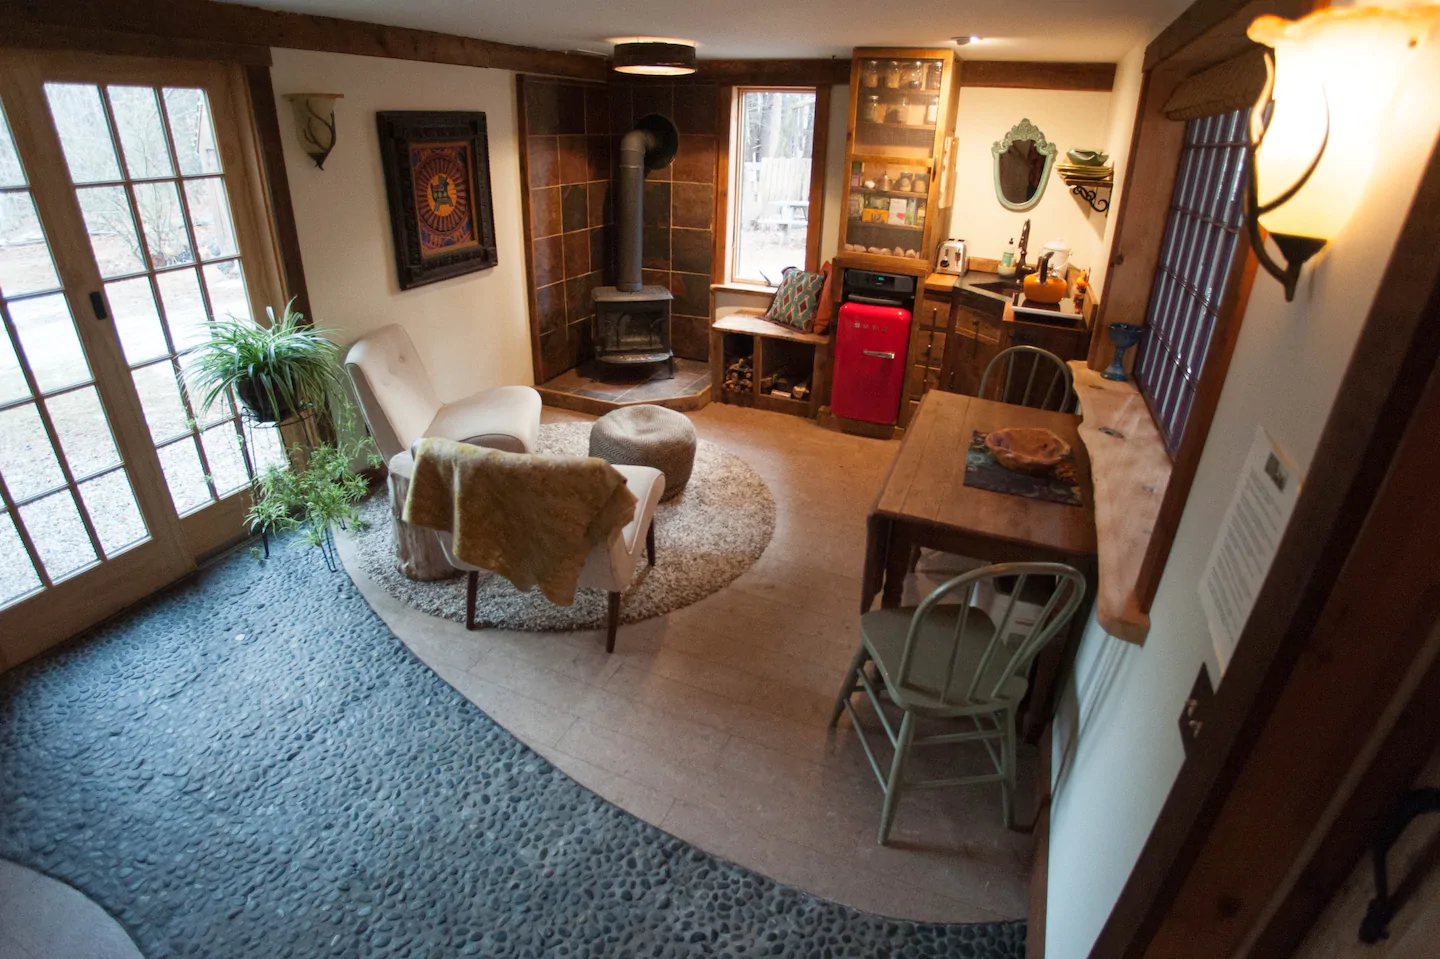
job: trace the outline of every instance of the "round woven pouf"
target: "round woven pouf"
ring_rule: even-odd
[[[689,419],[682,413],[654,405],[638,405],[619,408],[603,416],[593,424],[589,438],[589,455],[601,458],[612,464],[647,466],[660,470],[665,476],[665,490],[661,500],[670,500],[682,491],[690,479],[696,452],[697,434]]]

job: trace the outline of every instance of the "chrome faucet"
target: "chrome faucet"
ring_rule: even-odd
[[[1023,224],[1018,247],[1016,271],[1016,278],[1022,280],[1026,275],[1036,272],[1036,268],[1028,266],[1026,262],[1031,221],[1027,218]]]

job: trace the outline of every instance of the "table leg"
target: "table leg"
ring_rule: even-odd
[[[1080,567],[1086,578],[1086,592],[1078,610],[1069,623],[1064,634],[1052,640],[1037,656],[1034,667],[1033,682],[1021,720],[1022,735],[1027,743],[1036,744],[1041,734],[1053,717],[1062,682],[1069,674],[1081,640],[1087,628],[1096,593],[1097,571],[1094,565]]]
[[[885,579],[881,602],[883,608],[893,608],[901,605],[905,583],[911,568],[912,543],[900,524],[893,524],[885,558]]]
[[[881,590],[884,579],[887,550],[891,533],[892,521],[884,517],[873,514],[867,518],[867,537],[860,609],[861,615],[870,610],[876,596]]]

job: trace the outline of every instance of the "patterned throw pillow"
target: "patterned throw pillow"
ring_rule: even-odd
[[[787,267],[784,272],[782,281],[766,314],[767,319],[808,332],[813,330],[821,291],[825,280],[823,274],[806,272],[796,267]]]

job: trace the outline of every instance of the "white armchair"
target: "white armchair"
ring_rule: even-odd
[[[452,403],[441,403],[409,336],[401,326],[392,324],[366,335],[350,346],[345,365],[354,385],[366,423],[381,454],[388,461],[424,436],[438,437],[518,453],[533,453],[538,436],[542,402],[538,393],[528,386],[506,386],[489,389]]]
[[[627,488],[637,499],[633,520],[611,535],[609,541],[593,548],[580,575],[578,586],[607,590],[609,594],[606,651],[613,653],[618,626],[620,598],[632,581],[643,543],[649,566],[656,563],[653,517],[664,491],[665,477],[661,471],[649,467],[614,464],[614,469],[624,477]],[[487,571],[456,558],[451,549],[451,533],[436,531],[436,536],[447,560],[453,567],[467,574],[466,629],[476,630],[475,612],[480,574]],[[413,471],[413,454],[393,459],[390,468],[402,472]]]

